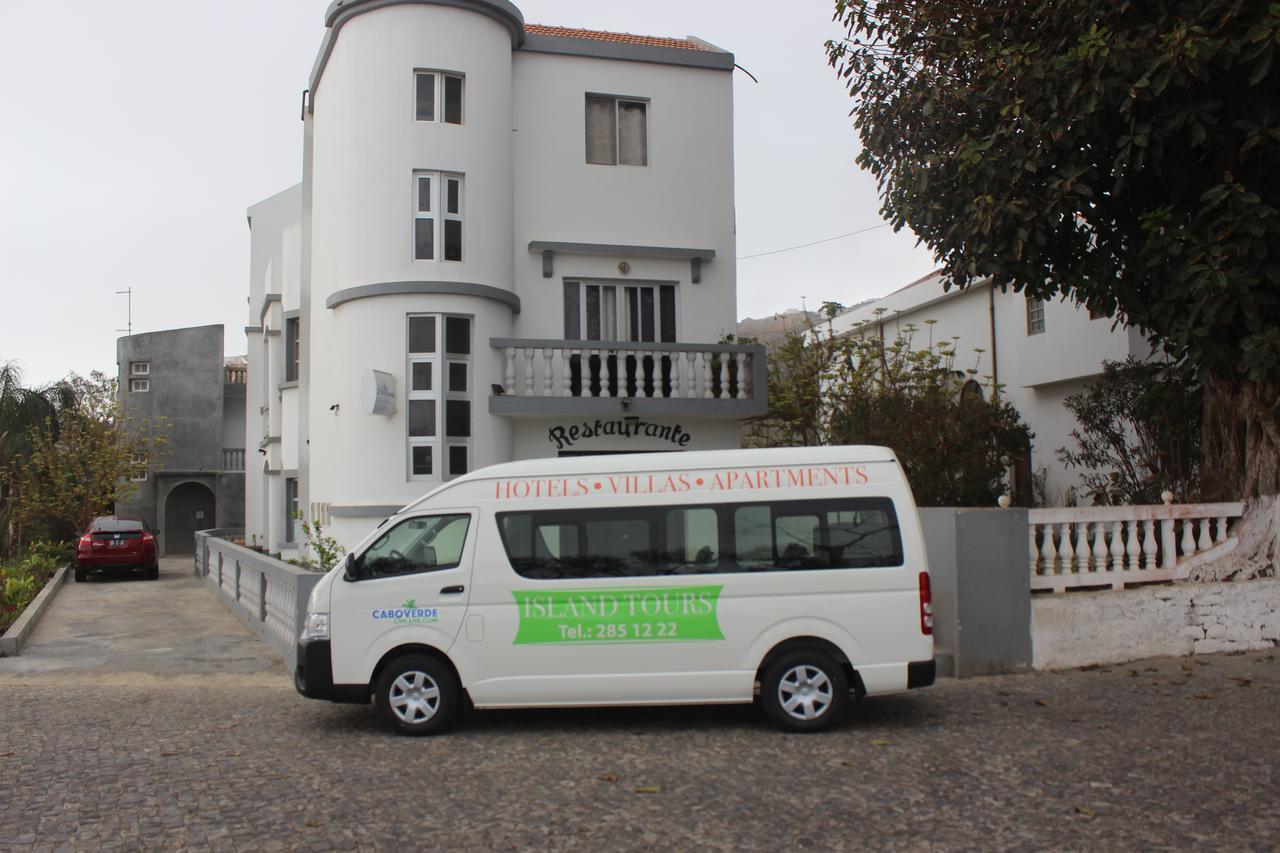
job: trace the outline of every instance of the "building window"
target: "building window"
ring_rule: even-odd
[[[463,261],[464,180],[461,175],[448,173],[419,171],[414,173],[414,196],[415,208],[414,231],[414,260],[428,260]]]
[[[132,455],[130,460],[131,470],[130,468],[129,480],[133,482],[143,482],[147,481],[149,476],[148,466],[148,458],[146,453],[138,453]]]
[[[586,160],[588,164],[647,166],[647,102],[642,100],[593,95],[586,95]]]
[[[1045,332],[1045,304],[1043,300],[1027,296],[1026,300],[1027,322],[1027,335],[1041,334]]]
[[[131,378],[129,381],[129,388],[130,392],[149,392],[149,379],[141,378]]]
[[[473,383],[472,346],[472,320],[468,317],[448,315],[423,314],[408,316],[408,404],[407,431],[409,475],[411,479],[449,479],[466,473],[471,469],[472,425],[471,394]]]
[[[676,343],[676,286],[658,284],[630,285],[596,282],[566,281],[564,287],[565,340],[651,342]]]
[[[130,376],[137,377],[150,375],[150,362],[130,362]]]
[[[463,101],[464,79],[463,75],[431,70],[417,70],[415,74],[415,117],[417,121],[440,122],[461,125],[463,121]]]
[[[299,482],[297,478],[285,478],[285,523],[284,527],[285,535],[285,542],[291,543],[296,541],[295,528],[300,518],[299,491]]]
[[[300,344],[300,318],[289,318],[285,320],[284,336],[285,340],[284,355],[285,360],[284,369],[284,381],[289,382],[296,382],[299,378]]]

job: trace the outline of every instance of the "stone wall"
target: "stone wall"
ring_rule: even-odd
[[[1032,600],[1033,668],[1058,669],[1106,663],[1118,663],[1150,657],[1177,656],[1270,648],[1280,645],[1280,579],[1270,578],[1260,580],[1144,587],[1138,589],[1036,596]]]

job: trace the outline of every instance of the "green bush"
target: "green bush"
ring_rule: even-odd
[[[68,562],[69,552],[66,546],[53,543],[38,543],[31,547],[22,559],[6,565],[0,565],[0,633],[4,632],[17,620],[24,610],[61,566]]]

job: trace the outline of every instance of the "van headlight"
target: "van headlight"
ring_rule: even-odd
[[[308,612],[306,616],[300,639],[303,642],[326,640],[330,639],[329,614]]]

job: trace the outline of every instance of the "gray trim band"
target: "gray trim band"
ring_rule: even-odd
[[[517,7],[507,0],[335,0],[326,11],[325,21],[326,31],[309,80],[310,95],[306,110],[313,113],[317,90],[330,57],[338,34],[345,23],[360,14],[382,8],[398,5],[430,5],[457,8],[486,15],[506,27],[510,33],[513,50],[524,44],[526,40],[523,15]]]
[[[293,381],[282,382],[277,385],[277,390],[280,391],[294,389],[298,388],[299,384],[298,380],[291,380]]]
[[[266,293],[260,311],[260,322],[261,324],[270,306],[274,302],[282,302],[282,294],[278,293]]]
[[[497,301],[510,307],[513,313],[521,313],[521,303],[519,297],[510,291],[491,286],[466,282],[426,281],[403,281],[371,284],[348,288],[334,292],[326,300],[326,307],[332,309],[351,301],[373,297],[395,295],[456,295],[476,297]]]
[[[284,478],[291,478],[296,479],[298,476],[298,469],[282,469],[280,472]]]
[[[521,50],[528,52],[567,55],[603,59],[643,62],[727,71],[732,71],[734,67],[734,56],[730,53],[654,46],[557,36],[526,34]]]
[[[604,244],[575,242],[531,241],[529,245],[529,252],[549,251],[576,254],[601,255],[622,255],[634,257],[647,257],[671,259],[715,259],[716,251],[712,249]]]
[[[261,326],[245,326],[243,331],[247,334],[261,334],[263,330]]]
[[[490,338],[490,347],[497,349],[511,347],[561,350],[565,349],[599,351],[603,350],[648,353],[653,352],[704,352],[709,354],[724,353],[753,353],[761,362],[765,361],[767,350],[764,345],[724,344],[711,343],[695,344],[619,341],[579,341],[560,339],[534,339]]]
[[[281,330],[277,329],[266,329],[263,334],[267,337],[278,337],[282,334]]]
[[[288,310],[283,312],[283,319],[287,320],[290,319],[299,319],[301,315],[300,309],[295,309],[293,310]]]
[[[347,518],[377,518],[381,519],[393,515],[402,509],[402,505],[354,505],[350,506],[334,505],[328,508],[329,515]]]
[[[267,436],[259,445],[259,449],[263,448],[271,444],[280,443],[282,440],[281,436]]]

